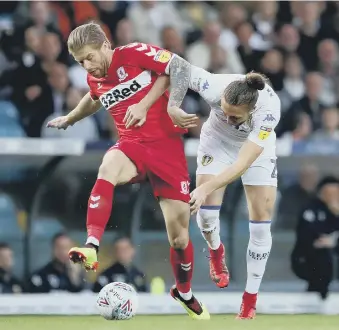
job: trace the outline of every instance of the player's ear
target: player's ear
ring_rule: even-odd
[[[108,41],[104,41],[103,46],[102,46],[104,50],[110,50],[111,49],[111,45]]]

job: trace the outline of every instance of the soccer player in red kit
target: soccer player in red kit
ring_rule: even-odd
[[[190,316],[196,319],[210,319],[209,312],[193,295],[191,289],[191,282],[193,270],[193,248],[188,232],[190,213],[189,177],[182,139],[183,128],[195,126],[196,116],[183,113],[180,127],[174,127],[167,111],[181,93],[177,91],[156,95],[156,85],[168,82],[159,75],[169,75],[171,80],[177,82],[180,78],[180,69],[177,64],[176,56],[165,50],[152,45],[133,43],[113,50],[103,31],[98,24],[90,23],[78,27],[72,31],[68,39],[68,49],[78,63],[87,70],[90,92],[84,96],[77,107],[66,116],[59,117],[48,123],[48,127],[65,128],[94,113],[103,105],[115,121],[119,135],[119,140],[105,155],[101,164],[96,182],[89,197],[87,216],[87,229],[88,237],[85,247],[71,249],[70,254],[71,261],[82,263],[86,269],[97,269],[97,254],[100,241],[111,213],[115,186],[143,180],[147,176],[152,186],[154,194],[158,199],[164,216],[170,244],[170,259],[176,283],[171,290],[171,294],[186,310]],[[131,119],[129,110],[133,108],[133,119]],[[153,104],[147,104],[148,100],[153,103],[154,98],[158,100]],[[136,119],[138,112],[141,116]],[[147,109],[146,114],[141,111]]]

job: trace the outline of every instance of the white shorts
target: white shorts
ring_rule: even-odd
[[[221,141],[210,136],[208,137],[202,135],[201,138],[198,150],[197,165],[196,175],[218,175],[236,160],[240,147]],[[241,178],[244,185],[263,186],[273,186],[277,187],[277,173],[275,149],[273,147],[264,151],[245,173],[243,174]]]

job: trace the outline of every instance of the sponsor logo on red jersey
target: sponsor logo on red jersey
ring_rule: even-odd
[[[120,84],[114,87],[110,90],[104,94],[100,96],[100,100],[104,107],[108,109],[115,105],[132,97],[137,93],[143,89],[151,84],[151,75],[149,71],[144,71],[134,78],[130,80]]]

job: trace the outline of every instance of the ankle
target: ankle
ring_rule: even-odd
[[[211,256],[217,256],[221,255],[224,251],[224,247],[222,243],[220,243],[219,246],[215,247],[217,246],[211,247],[209,245],[209,251]]]
[[[86,248],[90,248],[95,249],[98,254],[99,248],[100,247],[92,243],[86,243],[85,246]]]
[[[256,301],[257,299],[258,293],[248,293],[246,290],[243,295],[243,299],[246,299]]]
[[[182,292],[179,290],[178,289],[179,294],[181,297],[182,298],[186,301],[190,301],[188,300],[192,299],[193,295],[191,289],[187,292]]]

